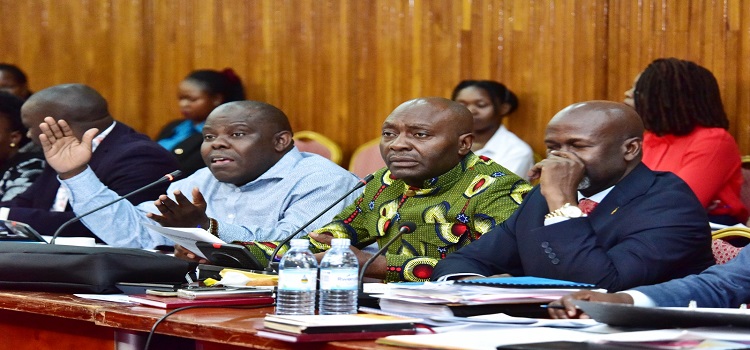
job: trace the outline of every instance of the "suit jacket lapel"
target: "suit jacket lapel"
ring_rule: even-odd
[[[589,218],[592,225],[598,231],[616,219],[619,208],[626,205],[634,199],[645,194],[652,185],[655,180],[655,174],[649,169],[641,163],[615,186],[612,190],[597,207]]]

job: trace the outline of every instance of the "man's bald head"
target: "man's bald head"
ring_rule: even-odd
[[[454,101],[439,97],[427,97],[407,101],[396,108],[384,122],[380,147],[383,158],[393,176],[403,180],[411,186],[424,187],[424,182],[447,172],[458,164],[470,151],[473,139],[472,131],[473,121],[471,113],[462,105]]]
[[[644,128],[641,119],[637,114],[634,109],[622,103],[607,101],[589,101],[570,105],[559,112],[551,119],[547,127],[545,140],[548,150],[563,150],[571,152],[578,156],[584,163],[586,168],[585,180],[590,182],[590,187],[581,187],[582,191],[596,193],[614,185],[618,182],[640,163],[642,156],[642,143]]]
[[[254,123],[259,123],[268,128],[269,131],[275,133],[283,131],[293,132],[288,118],[283,111],[276,107],[267,103],[256,101],[244,100],[242,101],[236,101],[223,104],[216,108],[222,113],[230,113],[243,115]]]
[[[81,138],[84,132],[91,128],[97,128],[101,131],[110,126],[113,120],[108,110],[108,105],[106,101],[97,91],[90,87],[82,84],[64,84],[51,87],[34,93],[25,103],[22,108],[22,118],[25,126],[29,128],[30,136],[34,142],[38,143],[38,136],[40,132],[38,127],[45,117],[50,116],[56,119],[63,119],[71,126],[77,138]]]
[[[281,110],[269,104],[256,101],[236,101],[220,105],[209,114],[203,129],[204,140],[200,150],[204,161],[216,178],[220,181],[242,186],[256,179],[275,164],[293,147],[291,126],[287,117]]]

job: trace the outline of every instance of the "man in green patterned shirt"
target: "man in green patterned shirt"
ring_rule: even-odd
[[[392,281],[428,281],[436,263],[450,253],[477,239],[510,216],[517,208],[523,197],[531,188],[528,183],[489,158],[478,156],[471,152],[472,140],[472,114],[463,106],[453,101],[436,96],[408,101],[397,107],[383,123],[380,150],[387,167],[374,173],[374,180],[367,184],[362,195],[329,223],[308,235],[319,261],[333,238],[349,238],[361,265],[369,258],[369,254],[359,250],[373,243],[385,244],[398,232],[400,223],[410,221],[416,223],[417,229],[389,247],[387,254],[376,259],[365,272],[365,276]],[[255,256],[267,261],[276,246],[273,242],[244,242]],[[285,251],[286,247],[281,249],[279,256]]]

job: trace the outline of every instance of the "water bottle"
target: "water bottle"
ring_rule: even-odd
[[[279,273],[276,306],[276,314],[285,315],[311,315],[315,314],[315,309],[317,278],[317,261],[309,249],[309,241],[305,239],[294,239],[290,242],[291,247],[283,256],[279,264]]]
[[[357,313],[358,282],[358,270],[359,266],[357,258],[350,248],[350,239],[333,239],[331,244],[332,248],[326,253],[320,265],[320,287],[319,310],[319,314],[353,314]]]

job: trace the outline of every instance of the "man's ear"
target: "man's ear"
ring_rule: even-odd
[[[274,147],[277,152],[282,152],[288,149],[293,142],[293,134],[289,131],[280,131],[274,135]]]
[[[642,144],[643,140],[639,137],[628,138],[623,144],[624,149],[625,147],[624,159],[629,162],[634,160],[639,159],[642,151]]]
[[[467,133],[460,135],[458,140],[459,142],[459,155],[463,156],[469,153],[473,144],[474,135],[471,133]]]

